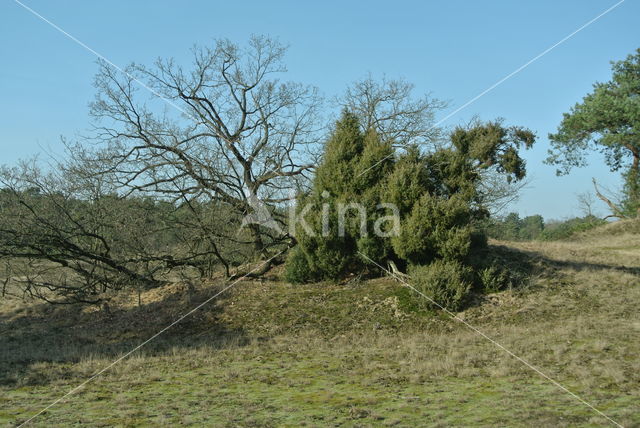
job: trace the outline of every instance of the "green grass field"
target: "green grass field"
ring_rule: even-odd
[[[29,426],[150,426],[167,425],[228,426],[604,426],[614,424],[461,323],[444,314],[421,309],[405,286],[389,278],[294,286],[278,281],[278,270],[264,281],[243,281],[153,341],[32,420]],[[478,298],[458,316],[530,363],[623,426],[640,426],[640,228],[634,223],[608,225],[565,242],[491,243],[527,258],[532,267],[530,279],[519,288]],[[213,279],[191,290],[184,283],[144,292],[140,308],[134,295],[115,298],[107,309],[53,306],[7,298],[0,301],[0,424],[15,427],[222,288],[222,281]]]

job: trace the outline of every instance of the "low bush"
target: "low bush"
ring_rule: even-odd
[[[294,247],[289,253],[286,262],[284,276],[285,280],[292,283],[302,283],[311,281],[315,279],[315,273],[310,266],[306,257],[306,256],[300,247]]]
[[[460,309],[472,286],[472,269],[456,261],[448,261],[439,259],[428,265],[412,266],[409,271],[414,287],[432,301],[430,306],[435,306],[439,305],[449,310],[454,311]]]
[[[474,269],[475,274],[474,283],[476,290],[484,293],[494,293],[502,290],[522,287],[526,284],[531,274],[533,268],[530,257],[524,253],[512,250],[502,246],[491,245],[487,248],[475,252],[469,261],[469,263]]]
[[[507,288],[510,283],[510,279],[507,271],[494,266],[489,267],[481,270],[478,275],[483,290],[487,293],[494,293],[506,288]]]

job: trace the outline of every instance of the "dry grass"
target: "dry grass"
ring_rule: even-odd
[[[603,426],[607,421],[460,323],[440,314],[421,311],[411,304],[409,292],[388,278],[358,283],[293,286],[277,281],[247,281],[101,376],[77,394],[34,420],[36,426],[89,424],[95,426],[171,425],[262,426],[417,426],[489,426]],[[640,426],[638,403],[640,399],[640,320],[636,314],[640,299],[640,235],[631,228],[613,224],[572,241],[544,243],[497,243],[526,253],[536,268],[527,286],[484,297],[460,316],[625,426]],[[215,281],[192,291],[180,284],[144,293],[140,309],[135,294],[112,303],[111,313],[77,308],[54,308],[5,300],[0,311],[0,423],[14,424],[34,413],[217,290],[221,285]]]

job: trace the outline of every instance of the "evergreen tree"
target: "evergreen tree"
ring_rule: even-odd
[[[574,105],[569,113],[565,113],[557,133],[548,135],[553,147],[546,163],[559,165],[558,174],[566,174],[574,167],[586,166],[586,153],[596,149],[604,152],[606,165],[613,171],[623,170],[624,184],[623,190],[625,198],[620,207],[615,205],[604,197],[599,195],[612,209],[615,216],[621,217],[638,215],[640,208],[640,48],[633,54],[628,56],[625,60],[612,63],[613,76],[609,82],[594,84],[593,91],[584,97],[583,101]]]

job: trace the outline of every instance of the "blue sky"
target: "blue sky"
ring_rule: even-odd
[[[327,97],[340,94],[348,84],[367,75],[401,77],[415,84],[417,92],[430,92],[436,97],[450,102],[449,109],[439,113],[443,117],[616,3],[612,0],[574,1],[401,1],[323,2],[265,1],[222,2],[214,1],[116,1],[104,2],[27,0],[23,2],[119,66],[130,62],[149,63],[159,56],[189,62],[189,48],[195,44],[204,45],[223,37],[243,43],[251,33],[271,35],[290,45],[287,60],[289,78],[318,86]],[[447,121],[446,125],[456,125],[476,115],[485,120],[503,116],[508,124],[526,125],[540,136],[536,147],[525,154],[532,182],[512,208],[522,215],[541,214],[548,218],[564,218],[578,213],[576,194],[591,190],[591,177],[595,177],[604,185],[615,189],[621,182],[618,174],[610,173],[598,155],[592,156],[590,166],[565,177],[555,177],[555,168],[543,164],[548,146],[547,134],[555,130],[565,111],[589,92],[593,83],[610,79],[610,60],[621,60],[640,46],[640,3],[636,0],[627,1]],[[88,129],[88,105],[95,93],[92,82],[96,69],[95,56],[10,0],[0,3],[0,163],[11,163],[46,150],[56,153],[61,151],[60,136],[72,137]]]

